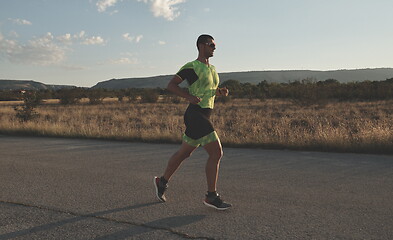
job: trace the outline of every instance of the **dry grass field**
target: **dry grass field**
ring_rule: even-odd
[[[216,103],[212,120],[224,146],[238,147],[254,147],[284,149],[367,153],[393,154],[393,101],[353,102],[335,102],[326,104],[322,106],[301,106],[288,100],[278,100],[270,99],[265,101],[236,99],[226,103]],[[184,102],[178,104],[168,103],[121,103],[110,99],[99,105],[90,105],[86,103],[75,105],[60,105],[54,99],[36,107],[39,116],[36,120],[21,123],[16,117],[14,106],[19,102],[9,103],[0,103],[0,133],[29,135],[96,138],[150,142],[180,142],[182,132],[184,131],[183,114],[188,104]]]

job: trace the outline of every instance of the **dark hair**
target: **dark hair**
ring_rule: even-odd
[[[212,36],[205,34],[203,34],[199,36],[196,43],[198,49],[199,51],[199,44],[203,44],[207,43],[209,39],[215,40],[214,39]]]

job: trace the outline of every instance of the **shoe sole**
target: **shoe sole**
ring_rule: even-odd
[[[161,201],[161,202],[165,202],[165,200],[159,197],[158,188],[156,181],[157,178],[159,178],[155,176],[153,179],[153,181],[156,191],[156,195],[157,199]]]
[[[209,207],[213,208],[217,210],[223,211],[228,209],[232,207],[220,208],[219,208],[213,205],[208,203],[205,201],[203,201],[204,204]]]

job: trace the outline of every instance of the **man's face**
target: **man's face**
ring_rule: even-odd
[[[204,49],[204,55],[207,57],[212,57],[214,54],[215,49],[216,49],[214,40],[212,39],[210,39],[206,42],[208,43],[205,43],[203,47]]]

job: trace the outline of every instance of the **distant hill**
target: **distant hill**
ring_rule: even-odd
[[[0,80],[0,90],[44,90],[48,89],[55,90],[63,88],[71,88],[75,86],[61,85],[49,85],[31,80]]]
[[[264,80],[271,82],[284,83],[306,79],[312,79],[316,81],[323,81],[329,79],[335,79],[342,83],[353,82],[359,82],[368,80],[373,81],[380,81],[393,78],[393,68],[377,68],[375,69],[339,70],[331,71],[292,70],[284,71],[259,71],[239,72],[219,73],[221,83],[227,80],[237,80],[242,83],[250,83],[257,84]],[[163,76],[158,76],[139,78],[135,78],[113,79],[97,83],[93,88],[119,89],[132,88],[165,88],[173,75],[161,75]],[[43,90],[48,89],[55,90],[63,88],[71,88],[76,86],[62,85],[50,85],[31,80],[0,80],[0,90]],[[181,86],[186,86],[185,81]]]
[[[277,71],[261,71],[239,72],[219,73],[220,81],[223,82],[230,79],[237,80],[242,83],[247,83],[245,82],[256,84],[264,80],[269,82],[286,83],[292,81],[307,79],[313,79],[317,81],[323,81],[329,79],[335,79],[342,83],[353,82],[359,82],[368,80],[373,81],[381,81],[389,78],[393,78],[393,68],[379,68],[375,69],[366,69],[346,70],[324,71],[299,70]],[[124,88],[165,88],[168,82],[172,77],[174,75],[162,75],[164,76],[159,76],[140,78],[135,78],[113,79],[100,82],[91,88],[121,89]]]
[[[113,79],[97,83],[96,85],[91,88],[95,88],[115,89],[136,88],[165,88],[172,76],[170,75],[164,75],[162,76],[158,76],[142,78],[131,78],[117,79]]]

